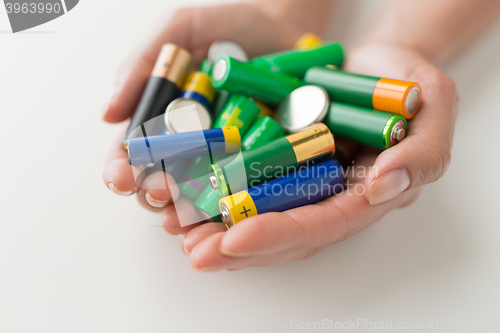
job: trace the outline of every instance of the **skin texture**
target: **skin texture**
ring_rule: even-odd
[[[411,204],[417,197],[423,185],[436,181],[445,173],[450,163],[454,129],[458,107],[458,98],[453,81],[432,63],[448,59],[473,38],[459,38],[449,50],[444,45],[442,53],[431,45],[440,39],[451,40],[465,28],[458,25],[456,29],[442,29],[442,33],[436,32],[428,43],[423,46],[411,9],[415,2],[401,0],[401,4],[383,10],[365,39],[355,48],[350,51],[345,67],[346,71],[419,82],[423,90],[422,104],[418,115],[412,118],[408,135],[403,142],[383,152],[364,147],[355,157],[355,169],[373,167],[367,175],[349,175],[350,187],[342,193],[318,203],[279,213],[269,213],[247,219],[228,230],[220,223],[205,223],[181,227],[172,200],[180,195],[154,185],[165,181],[165,176],[159,172],[148,177],[140,187],[135,183],[130,167],[127,154],[119,145],[120,135],[110,154],[105,166],[103,178],[105,184],[115,193],[123,195],[136,193],[140,204],[150,210],[162,212],[163,230],[172,235],[185,234],[182,243],[184,251],[190,254],[193,269],[206,272],[224,269],[237,270],[249,267],[274,265],[309,257],[330,244],[344,240],[367,228],[393,209]],[[140,98],[161,46],[168,42],[179,44],[189,50],[197,62],[205,57],[210,44],[217,39],[231,39],[242,45],[251,57],[290,48],[304,31],[320,33],[327,16],[311,17],[305,16],[299,25],[294,18],[306,9],[296,6],[299,12],[292,10],[294,1],[281,0],[274,2],[259,2],[252,4],[235,4],[213,7],[184,9],[174,14],[173,19],[143,48],[143,52],[133,56],[121,70],[112,96],[103,116],[104,121],[115,123],[124,121],[131,116]],[[383,186],[381,179],[394,179],[394,170],[400,175],[407,175],[405,186],[388,198],[376,194]],[[446,5],[452,7],[461,2],[461,10],[455,20],[464,20],[468,13],[462,7],[474,6],[471,0],[432,2],[422,0],[433,10],[446,14]],[[395,16],[398,23],[404,15],[408,16],[407,25],[399,30],[406,32],[405,39],[393,31],[393,27],[386,22]],[[332,7],[331,1],[317,1],[308,3],[312,11],[326,12]],[[358,151],[352,144],[339,142],[338,147],[348,155]],[[428,24],[438,29],[442,20],[451,20],[435,14]],[[195,211],[189,201],[182,199],[182,209]],[[168,185],[174,185],[174,179],[167,174]],[[236,11],[245,12],[244,16],[232,15]],[[469,22],[480,19],[474,16]],[[365,191],[359,191],[363,184]]]

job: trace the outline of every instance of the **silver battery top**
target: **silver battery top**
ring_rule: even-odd
[[[189,99],[177,98],[168,105],[165,114],[165,124],[168,132],[173,133],[178,133],[211,129],[212,120],[209,111],[199,102]]]
[[[211,44],[211,45],[208,51],[208,59],[212,65],[217,59],[224,55],[227,55],[239,61],[248,61],[248,56],[246,52],[240,45],[235,42],[228,40],[220,40]]]
[[[285,98],[279,105],[277,113],[277,120],[287,132],[297,132],[309,126],[322,121],[326,115],[329,107],[329,98],[327,92],[321,87],[311,85],[307,85],[296,89]]]

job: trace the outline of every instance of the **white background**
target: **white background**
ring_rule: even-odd
[[[393,212],[367,230],[344,242],[331,246],[310,259],[270,268],[255,268],[242,271],[201,274],[190,270],[189,257],[180,250],[178,239],[165,234],[160,226],[160,216],[141,209],[134,198],[123,198],[110,193],[101,180],[102,168],[107,151],[120,128],[101,122],[101,111],[120,64],[154,28],[161,12],[200,1],[99,1],[85,0],[61,18],[23,33],[12,35],[5,11],[0,7],[0,85],[1,138],[0,247],[0,332],[285,332],[290,330],[290,321],[308,322],[326,319],[340,322],[359,319],[377,322],[422,321],[425,332],[429,320],[438,321],[442,332],[446,319],[500,320],[500,221],[498,212],[499,158],[500,25],[445,71],[456,80],[461,97],[461,109],[457,127],[452,166],[442,180],[425,188],[419,201],[410,208]],[[352,45],[381,1],[360,1],[342,6],[335,17],[331,35]],[[479,332],[483,329],[469,329],[461,331]]]

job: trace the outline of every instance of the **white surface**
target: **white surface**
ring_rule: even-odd
[[[369,229],[346,241],[332,246],[310,259],[276,267],[201,275],[191,270],[188,257],[179,249],[178,240],[165,234],[160,226],[160,216],[145,211],[131,198],[118,197],[109,192],[100,179],[106,153],[120,129],[100,122],[100,111],[111,88],[115,72],[126,57],[154,27],[154,17],[182,2],[153,1],[94,1],[86,0],[62,17],[24,34],[0,34],[0,107],[2,118],[1,144],[0,267],[0,332],[287,332],[292,319],[303,322],[327,319],[336,322],[363,319],[376,322],[422,321],[425,333],[429,320],[439,320],[442,332],[445,319],[500,320],[500,256],[498,200],[499,169],[498,94],[500,87],[500,26],[446,71],[456,80],[461,96],[461,113],[458,121],[452,165],[443,180],[426,188],[418,202],[410,208],[393,212]],[[0,30],[10,30],[4,10],[0,8]],[[370,2],[363,14],[368,17],[378,2]],[[358,32],[349,32],[344,35],[349,44]],[[489,330],[467,329],[460,332],[480,332]],[[353,26],[364,21],[360,19],[352,21]],[[196,1],[182,1],[185,6]]]

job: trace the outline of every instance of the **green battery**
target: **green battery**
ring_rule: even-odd
[[[324,121],[334,135],[339,137],[343,137],[362,144],[371,146],[382,149],[390,148],[404,139],[408,130],[407,120],[402,116],[337,102],[331,103],[326,117]]]
[[[323,66],[327,65],[342,66],[344,58],[344,51],[342,45],[337,42],[329,42],[313,48],[289,50],[282,52],[270,54],[253,58],[250,62],[254,66],[274,72],[287,74],[302,79],[308,69],[314,66]]]
[[[408,119],[412,118],[417,112],[421,103],[421,89],[419,84],[415,82],[406,81],[375,77],[345,72],[337,69],[317,66],[309,69],[305,74],[304,81],[309,84],[317,85],[323,87],[334,100],[359,106],[400,115]]]
[[[246,150],[258,147],[269,142],[273,140],[285,136],[285,131],[277,121],[268,116],[260,116],[252,125],[248,131],[247,131],[242,140],[242,149]]]
[[[222,222],[219,205],[218,205],[221,198],[222,198],[218,191],[214,189],[210,186],[207,186],[199,196],[195,202],[194,207],[204,213],[206,218],[213,218],[217,222]]]
[[[259,68],[249,63],[245,63],[239,62],[235,59],[227,56],[222,56],[215,64],[212,71],[212,83],[215,88],[227,90],[233,93],[246,95],[274,105],[279,103],[289,94],[295,89],[305,85],[302,81],[292,76],[280,73],[276,73],[265,69]]]
[[[220,195],[224,197],[258,184],[266,180],[281,176],[294,171],[300,167],[309,163],[330,157],[335,153],[335,145],[333,136],[326,125],[320,123],[307,128],[302,131],[273,141],[259,147],[236,154],[210,166],[210,184],[213,188],[218,190]]]
[[[216,128],[232,126],[238,126],[240,133],[243,136],[256,118],[260,111],[260,110],[256,103],[251,99],[245,96],[237,94],[232,94],[225,106],[215,121],[213,126]]]
[[[199,72],[201,72],[205,74],[210,75],[211,73],[212,66],[209,60],[208,59],[204,59],[200,62],[199,67]]]

